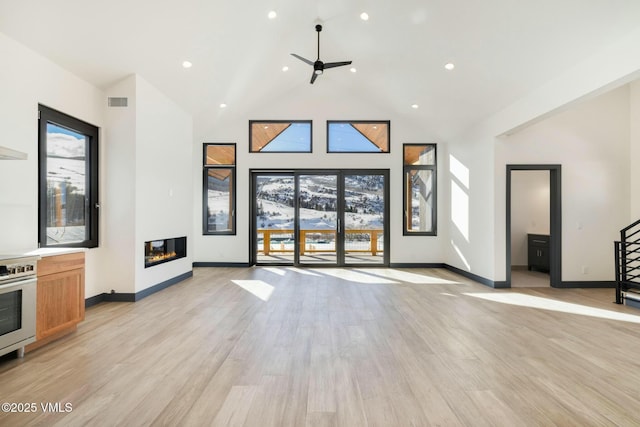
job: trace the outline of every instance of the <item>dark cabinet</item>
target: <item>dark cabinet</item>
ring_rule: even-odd
[[[550,235],[528,234],[528,271],[533,269],[548,272],[549,272],[549,247]]]

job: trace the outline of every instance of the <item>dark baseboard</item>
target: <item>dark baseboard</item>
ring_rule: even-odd
[[[493,287],[497,289],[510,289],[510,285],[509,287],[506,281],[493,281]]]
[[[85,300],[85,308],[87,308],[98,304],[102,302],[136,302],[154,293],[158,292],[193,276],[193,272],[190,271],[155,285],[136,293],[105,293],[91,297]]]
[[[103,293],[85,299],[85,308],[88,308],[98,304],[104,302],[104,296],[107,294]]]
[[[445,268],[445,264],[443,263],[392,263],[388,266],[391,268]]]
[[[506,281],[494,281],[447,264],[445,263],[393,263],[389,266],[392,268],[443,268],[463,276],[478,283],[494,288],[508,288]]]
[[[193,262],[192,265],[194,267],[238,267],[238,268],[242,267],[247,268],[247,267],[251,267],[251,264],[247,263],[228,263],[208,262]]]
[[[562,281],[560,286],[557,288],[568,288],[566,289],[573,288],[616,288],[616,281]]]
[[[170,279],[155,285],[136,293],[135,296],[135,301],[140,300],[152,294],[160,291],[171,286],[189,278],[193,276],[192,270]]]
[[[494,281],[464,270],[458,268],[444,263],[444,268],[453,272],[461,275],[469,279],[477,282],[486,286],[493,288],[507,288],[507,284],[506,281]]]

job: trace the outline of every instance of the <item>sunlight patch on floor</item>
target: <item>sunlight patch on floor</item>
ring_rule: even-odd
[[[304,269],[293,267],[287,267],[287,270],[291,271],[295,273],[312,276],[319,277],[322,275],[318,274],[317,274],[307,270],[308,269]]]
[[[349,269],[343,269],[323,268],[321,269],[314,269],[312,270],[320,274],[332,276],[340,279],[363,284],[398,284],[399,282],[386,279],[365,274]]]
[[[368,274],[408,283],[419,284],[458,284],[458,282],[448,280],[425,274],[419,274],[393,269],[375,269],[359,268],[355,270]]]
[[[268,301],[274,291],[274,287],[260,280],[231,280],[231,282],[235,284],[241,288],[249,292],[260,299],[264,301]]]
[[[513,305],[554,311],[600,318],[614,320],[636,323],[640,323],[640,316],[623,313],[602,309],[540,297],[513,292],[505,293],[464,293],[464,295],[491,301]]]
[[[263,270],[273,273],[278,275],[283,276],[286,274],[286,271],[283,270],[285,269],[273,267],[262,267]]]

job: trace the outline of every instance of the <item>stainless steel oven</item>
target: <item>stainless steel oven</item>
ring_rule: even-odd
[[[39,257],[35,256],[22,256],[0,255],[0,356],[18,349],[18,357],[22,357],[24,353],[24,346],[35,341],[36,321],[37,261]]]

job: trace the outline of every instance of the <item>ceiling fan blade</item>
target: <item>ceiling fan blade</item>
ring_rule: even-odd
[[[313,84],[318,76],[320,74],[315,73],[315,71],[314,71],[311,78],[310,83],[311,84]]]
[[[341,66],[349,65],[353,62],[351,61],[342,61],[344,62],[340,62],[326,63],[324,65],[324,69],[331,68],[333,68]]]
[[[291,53],[291,55],[308,64],[313,66],[314,62],[309,60],[294,53]]]

